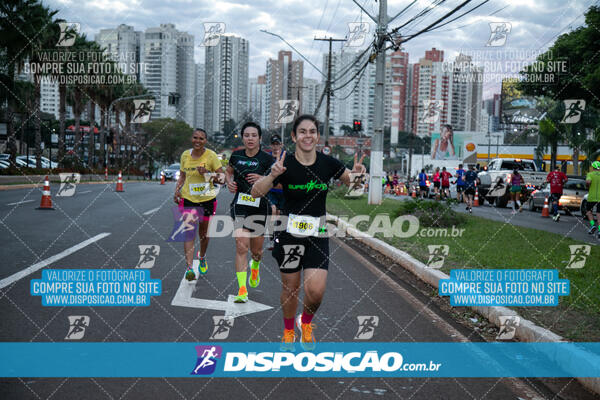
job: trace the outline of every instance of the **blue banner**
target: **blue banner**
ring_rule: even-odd
[[[215,342],[209,343],[0,343],[0,377],[350,377],[600,377],[600,343],[363,343],[334,343],[328,342],[318,343],[316,349],[309,352],[303,351],[297,342],[295,351],[281,351],[278,343],[248,343]]]

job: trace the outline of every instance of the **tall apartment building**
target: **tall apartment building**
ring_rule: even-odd
[[[419,62],[413,65],[411,101],[411,108],[413,116],[413,132],[420,136],[429,136],[434,132],[440,132],[442,124],[452,124],[452,94],[453,74],[452,67],[443,62],[443,52],[434,48],[427,51],[425,57],[420,59]],[[435,122],[424,122],[423,117],[425,110],[425,106],[432,103],[440,105],[440,100],[443,104],[438,111],[438,116]]]
[[[226,33],[219,35],[219,42],[214,46],[208,46],[205,50],[205,91],[204,122],[209,133],[222,132],[226,121],[233,120],[238,124],[248,109],[249,56],[249,41],[233,34]]]
[[[309,78],[305,78],[303,81],[302,97],[302,101],[301,114],[313,114],[319,101],[321,95],[324,87],[318,80]],[[323,112],[324,108],[322,104],[317,117],[320,120],[322,120]]]
[[[268,59],[266,67],[266,91],[267,95],[266,108],[267,120],[268,118],[267,129],[273,129],[281,126],[275,123],[279,114],[279,100],[299,100],[299,110],[302,110],[302,102],[301,91],[303,86],[303,61],[296,61],[292,60],[292,51],[279,51],[277,59]]]
[[[453,68],[452,101],[452,126],[455,131],[480,131],[483,85],[483,68],[473,65],[471,56],[459,54],[454,63]],[[487,130],[487,123],[482,129]]]
[[[141,82],[155,97],[155,107],[151,119],[162,118],[171,118],[185,121],[188,125],[193,126],[195,122],[195,99],[194,95],[196,71],[193,59],[194,37],[184,32],[177,31],[174,24],[162,24],[158,27],[148,28],[142,36],[140,49],[140,62],[145,65],[140,74]]]
[[[120,24],[117,28],[111,29],[103,29],[95,36],[95,40],[115,62],[117,62],[122,73],[129,75],[135,75],[139,80],[140,76],[138,67],[140,59],[140,51],[141,39],[144,34],[140,31],[135,31],[133,27],[125,24]]]
[[[267,97],[266,84],[266,75],[261,75],[256,78],[251,78],[249,82],[249,111],[252,115],[252,119],[260,125],[261,127],[266,128],[268,123],[266,108]]]
[[[195,73],[196,77],[195,84],[195,90],[194,94],[195,100],[195,120],[194,127],[205,129],[204,118],[204,107],[205,85],[205,65],[198,63],[195,66]]]
[[[408,105],[407,101],[409,81],[409,54],[400,50],[390,54],[391,73],[389,86],[392,93],[391,108],[391,129],[392,143],[397,143],[398,131],[405,131],[407,124]]]

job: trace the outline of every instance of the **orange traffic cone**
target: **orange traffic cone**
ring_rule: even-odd
[[[478,189],[476,186],[475,190],[475,194],[474,197],[473,206],[477,207],[480,206],[478,194]]]
[[[119,171],[116,187],[116,192],[124,192],[123,186],[122,175],[121,171]]]
[[[413,186],[412,198],[416,198],[417,197],[417,193],[416,188],[417,187]]]
[[[44,184],[40,206],[37,208],[39,209],[54,210],[52,204],[50,188],[50,185],[49,181],[48,176],[45,176]]]
[[[160,183],[161,185],[165,185],[165,176],[163,173],[161,176],[161,181]]]
[[[544,217],[550,217],[549,208],[548,197],[545,197],[544,206],[543,205],[541,216]]]

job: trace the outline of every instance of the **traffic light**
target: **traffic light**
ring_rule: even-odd
[[[359,132],[362,131],[362,121],[360,120],[354,119],[353,122],[353,129],[355,132]]]

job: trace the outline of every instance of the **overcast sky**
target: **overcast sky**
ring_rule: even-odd
[[[281,35],[314,64],[320,68],[322,64],[322,55],[327,49],[327,42],[313,41],[314,37],[330,36],[342,39],[348,34],[348,22],[371,22],[370,33],[374,33],[375,25],[351,0],[264,0],[242,1],[163,0],[50,0],[43,3],[59,11],[57,17],[81,24],[81,30],[92,39],[100,29],[113,28],[122,23],[133,26],[138,31],[164,23],[174,23],[177,29],[194,35],[196,44],[195,61],[204,63],[204,50],[200,45],[204,36],[204,22],[225,22],[227,32],[241,36],[250,41],[250,78],[265,73],[267,59],[276,57],[278,50],[289,49],[284,42],[259,30],[264,29]],[[404,48],[410,55],[410,62],[414,63],[424,56],[424,51],[433,47],[444,50],[444,61],[452,61],[461,50],[473,54],[479,62],[488,61],[484,88],[484,99],[499,91],[499,86],[493,69],[510,67],[505,60],[522,60],[528,54],[535,54],[548,48],[560,34],[584,24],[584,13],[596,0],[491,0],[481,7],[462,18],[434,32],[422,35],[405,44]],[[401,31],[404,36],[418,31],[462,2],[462,0],[447,0],[418,22],[410,25]],[[490,37],[490,22],[508,22],[512,28],[503,47],[485,47]],[[419,0],[391,24],[391,28],[401,25],[421,11],[430,6],[433,0]],[[388,0],[388,14],[393,17],[413,0]],[[372,16],[376,16],[379,5],[375,0],[358,0]],[[319,73],[305,63],[305,77],[320,78]],[[479,4],[483,0],[473,0],[463,11]],[[334,49],[339,49],[342,44],[336,44]]]

